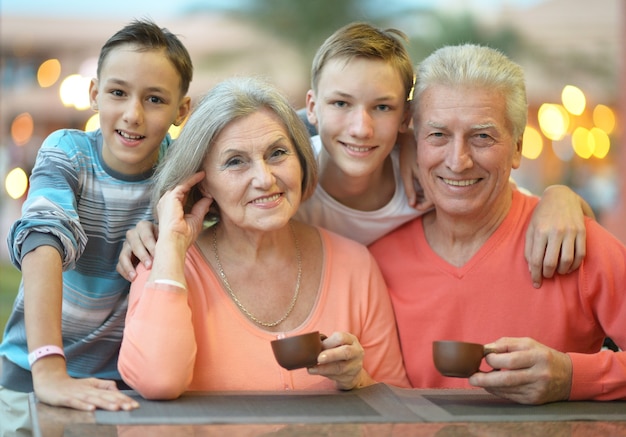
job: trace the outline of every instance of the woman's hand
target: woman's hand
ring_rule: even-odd
[[[204,172],[198,172],[174,188],[163,194],[157,205],[157,212],[159,223],[159,235],[156,243],[152,269],[148,278],[150,282],[163,279],[175,281],[185,285],[184,269],[186,252],[196,239],[202,230],[204,219],[212,202],[212,198],[204,197],[195,203],[189,213],[185,213],[184,206],[190,190],[204,178]]]
[[[323,349],[318,358],[318,365],[308,369],[309,373],[324,376],[335,381],[337,388],[343,390],[347,390],[364,387],[375,383],[363,367],[364,350],[356,336],[345,332],[335,332],[322,342]]]
[[[202,229],[204,219],[212,202],[212,198],[204,197],[194,204],[190,212],[186,214],[184,211],[184,205],[191,189],[204,179],[205,173],[202,171],[196,173],[179,185],[163,194],[157,205],[157,211],[159,226],[159,239],[164,238],[171,238],[182,239],[185,243],[187,248],[195,241]]]

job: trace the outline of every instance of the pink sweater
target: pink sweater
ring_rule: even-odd
[[[329,335],[335,331],[347,331],[358,337],[365,351],[364,367],[375,380],[403,387],[409,387],[402,361],[393,313],[387,290],[377,265],[365,247],[350,240],[320,229],[324,248],[324,264],[318,300],[308,319],[297,330],[281,333],[265,331],[247,319],[222,287],[221,283],[195,246],[188,251],[185,274],[189,292],[171,285],[146,283],[149,272],[141,269],[131,288],[129,306],[118,366],[124,380],[146,398],[175,398],[187,390],[280,390],[301,389],[334,390],[334,382],[324,377],[309,375],[306,369],[288,371],[279,366],[273,355],[270,340],[311,331],[319,331]]]
[[[395,311],[407,373],[414,388],[469,388],[467,379],[442,377],[435,369],[432,358],[432,340],[460,340],[482,343],[492,342],[501,337],[530,337],[552,348],[569,353],[573,364],[573,380],[570,400],[608,400],[626,398],[626,352],[600,351],[604,336],[610,336],[623,350],[626,345],[626,248],[593,220],[587,220],[587,255],[580,269],[568,275],[557,275],[551,279],[545,279],[540,289],[533,289],[527,264],[524,258],[525,233],[537,200],[515,191],[511,209],[505,220],[472,259],[460,268],[454,267],[443,260],[431,249],[425,238],[421,218],[415,219],[370,246],[388,285]]]

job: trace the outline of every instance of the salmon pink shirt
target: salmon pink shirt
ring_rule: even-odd
[[[323,243],[323,269],[317,301],[311,313],[301,326],[289,332],[269,332],[249,320],[238,308],[196,246],[192,246],[187,253],[185,271],[188,292],[174,285],[147,283],[149,272],[139,266],[138,276],[132,283],[124,337],[119,358],[119,369],[124,380],[146,398],[164,399],[176,397],[188,390],[204,391],[225,390],[335,390],[334,381],[321,376],[308,374],[306,369],[288,371],[279,366],[273,355],[270,342],[275,339],[312,331],[319,331],[328,335],[338,330],[355,334],[365,351],[364,368],[374,380],[402,387],[409,387],[403,365],[392,307],[384,281],[376,263],[366,247],[318,227]]]

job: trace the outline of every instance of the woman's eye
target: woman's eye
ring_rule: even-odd
[[[243,162],[243,160],[237,157],[235,157],[227,160],[225,164],[226,167],[229,167],[241,165]]]
[[[273,151],[271,155],[273,157],[277,157],[285,155],[289,152],[288,151],[284,149],[277,149]]]

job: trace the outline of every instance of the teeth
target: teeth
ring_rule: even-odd
[[[348,145],[346,145],[347,148],[352,151],[357,152],[366,152],[370,150],[372,148],[368,147],[359,147]]]
[[[265,203],[270,202],[276,201],[280,196],[280,194],[276,194],[269,197],[266,197],[259,199],[254,200],[252,203],[257,204]]]
[[[447,179],[443,178],[443,180],[446,184],[456,186],[467,186],[472,185],[478,182],[479,179],[459,180],[455,180]]]
[[[127,139],[132,140],[137,140],[143,138],[143,136],[138,136],[130,135],[124,132],[120,131],[118,131],[120,135]]]

